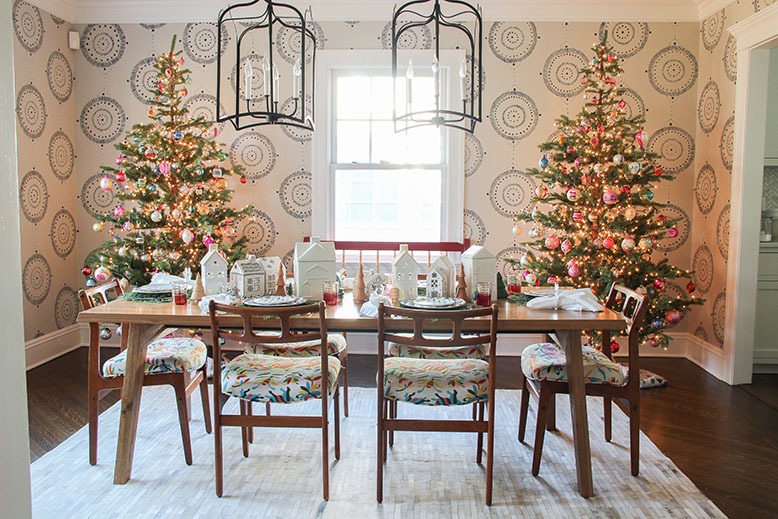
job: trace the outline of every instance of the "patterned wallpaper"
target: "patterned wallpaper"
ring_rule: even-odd
[[[631,113],[645,115],[649,149],[661,153],[664,169],[677,173],[677,179],[656,189],[657,201],[669,204],[664,214],[680,220],[678,237],[665,240],[657,253],[684,268],[695,267],[697,290],[709,300],[677,327],[719,345],[723,340],[723,299],[729,229],[729,188],[732,157],[732,112],[734,104],[734,45],[724,28],[762,7],[762,2],[737,2],[701,23],[564,23],[498,22],[485,26],[483,104],[486,118],[466,140],[465,233],[474,243],[485,245],[499,258],[520,256],[528,229],[514,237],[511,218],[528,207],[534,183],[523,171],[538,162],[538,145],[554,136],[553,120],[561,114],[575,115],[584,102],[576,71],[589,59],[590,47],[605,29],[623,61],[625,97]],[[99,189],[99,165],[112,163],[116,154],[112,146],[134,122],[145,122],[149,99],[142,86],[154,83],[150,56],[166,51],[174,34],[178,36],[193,77],[187,106],[196,114],[214,115],[215,63],[217,48],[215,26],[210,23],[186,24],[97,24],[73,27],[81,33],[81,51],[62,51],[78,84],[69,100],[72,112],[61,119],[78,123],[61,129],[56,142],[68,141],[75,166],[74,183],[56,194],[80,231],[70,268],[55,272],[48,266],[49,277],[75,284],[83,282],[79,269],[84,257],[106,238],[91,231],[92,214],[110,211],[116,204],[112,193]],[[226,145],[230,162],[245,165],[249,181],[245,186],[232,179],[236,204],[252,203],[257,208],[241,229],[255,253],[280,255],[289,263],[295,241],[310,233],[311,135],[304,130],[268,127],[239,132],[222,124],[217,138]],[[320,49],[388,49],[391,25],[376,22],[326,22],[315,25]],[[35,13],[17,24],[18,58],[49,63],[48,35],[59,27],[51,17],[21,1],[17,10]],[[59,254],[35,226],[22,251],[28,261],[51,264]],[[52,293],[37,294],[41,311],[26,315],[26,329],[50,331],[56,327],[42,307],[53,308]],[[17,78],[20,98],[36,96],[23,90],[28,81],[43,96],[56,96],[48,86],[45,77]],[[418,28],[402,43],[409,48],[431,48],[432,35]],[[24,46],[25,39],[38,32],[47,36],[41,45]],[[25,134],[30,142],[20,143],[21,156],[40,138]],[[20,172],[39,154],[32,150],[21,161]],[[50,183],[59,179],[51,168],[39,174]],[[44,131],[55,141],[51,115]],[[56,221],[55,210],[48,215],[50,225]],[[670,287],[681,293],[681,284]],[[65,42],[63,28],[58,41]]]
[[[70,26],[62,20],[24,2],[17,0],[13,5],[16,100],[21,219],[25,341],[74,324],[79,309],[76,291],[80,284],[79,257],[76,250],[77,234],[77,207],[74,201],[81,181],[75,173],[74,118],[74,104],[75,54],[67,48],[67,32]]]

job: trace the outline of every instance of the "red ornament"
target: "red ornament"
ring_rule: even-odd
[[[616,57],[612,54],[608,54],[607,58],[608,62],[612,62],[615,58]]]
[[[614,244],[614,240],[610,237],[606,237],[602,242],[603,247],[607,249],[613,248]]]
[[[245,175],[241,175],[240,179],[239,180],[241,184],[246,184],[247,182],[247,177]]]
[[[664,170],[662,166],[656,166],[654,169],[654,174],[657,176],[662,176],[664,172]]]
[[[84,276],[90,276],[92,273],[92,268],[87,265],[85,265],[82,269],[81,271]]]
[[[576,149],[572,146],[569,146],[567,149],[567,154],[571,155],[575,154]]]
[[[116,173],[115,178],[117,182],[125,182],[126,180],[126,173],[123,171],[121,170]]]
[[[681,321],[682,315],[679,310],[668,310],[670,311],[666,312],[665,318],[667,322],[674,325]]]
[[[622,99],[618,102],[618,107],[623,110],[626,106],[626,102]]]
[[[654,288],[658,290],[661,290],[665,285],[665,281],[660,278],[657,278],[653,283]]]
[[[590,142],[592,146],[596,147],[598,146],[600,142],[599,138],[597,138],[596,136],[591,138]]]
[[[615,353],[619,352],[620,348],[620,347],[619,343],[615,340],[612,340],[610,344],[611,352],[615,354]]]
[[[630,187],[625,185],[621,187],[621,193],[623,193],[627,195],[631,194],[631,189]]]
[[[696,286],[693,281],[688,281],[690,282],[686,285],[686,289],[689,294],[691,294],[696,290]]]

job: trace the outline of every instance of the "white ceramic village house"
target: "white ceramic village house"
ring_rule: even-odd
[[[455,293],[455,267],[451,259],[444,255],[437,258],[430,266],[427,277],[427,297],[453,297]]]
[[[239,260],[235,262],[230,272],[230,281],[237,289],[238,297],[253,297],[266,295],[266,271],[263,263],[259,262],[255,255],[249,255],[247,259],[243,260]]]
[[[204,291],[204,295],[213,295],[218,293],[220,287],[227,284],[228,262],[219,252],[217,243],[210,243],[208,251],[200,261],[201,267],[201,275]]]
[[[461,258],[464,269],[468,294],[474,294],[478,282],[487,281],[491,283],[491,293],[492,301],[496,301],[497,297],[497,278],[496,257],[485,248],[481,246],[474,245],[469,248],[463,253]]]
[[[400,246],[400,252],[393,258],[392,265],[392,286],[399,290],[399,300],[417,298],[418,282],[418,264],[411,254],[408,249],[408,245],[404,244]]]
[[[256,259],[263,266],[265,274],[265,291],[263,295],[275,295],[276,285],[279,269],[282,264],[281,258],[277,256],[272,256],[270,257],[260,257]],[[285,269],[282,269],[284,274],[285,276]]]
[[[317,237],[311,237],[310,242],[299,242],[295,243],[294,264],[294,274],[296,295],[312,300],[320,300],[323,296],[322,285],[323,281],[336,281],[336,264],[334,242],[323,242]]]

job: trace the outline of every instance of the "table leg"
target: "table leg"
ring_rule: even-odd
[[[581,330],[559,331],[555,334],[565,351],[569,389],[570,405],[579,493],[586,498],[593,496],[593,486],[586,400],[583,372],[583,364],[581,344]]]
[[[142,391],[147,344],[163,329],[161,325],[133,324],[125,325],[124,331],[128,334],[127,341],[127,350],[126,371],[123,384],[119,430],[114,477],[114,484],[124,484],[129,481],[131,474],[139,411]]]

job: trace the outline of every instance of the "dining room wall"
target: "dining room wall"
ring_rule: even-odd
[[[24,335],[26,342],[74,325],[79,310],[77,292],[81,278],[76,244],[78,231],[76,197],[81,181],[74,168],[75,157],[74,138],[74,112],[75,52],[68,49],[67,36],[69,23],[25,2],[18,0],[12,6],[13,16],[17,139],[23,288]]]

